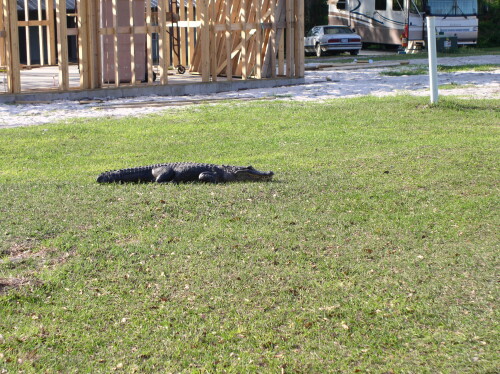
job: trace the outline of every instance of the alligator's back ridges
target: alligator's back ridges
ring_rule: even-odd
[[[222,165],[204,163],[184,162],[174,162],[172,163],[161,163],[124,169],[112,170],[104,172],[97,178],[97,182],[103,183],[124,182],[183,182],[196,181],[215,182],[262,180],[268,180],[272,178],[273,172],[262,172],[257,170],[250,166],[246,167],[242,166]]]
[[[123,173],[121,174],[134,173],[140,171],[146,171],[151,170],[158,167],[169,166],[173,167],[178,166],[188,166],[211,167],[220,166],[215,164],[200,163],[188,162],[174,162],[172,163],[163,163],[153,164],[145,166],[140,166],[128,168],[111,170],[105,172],[105,173],[118,172]],[[227,165],[220,165],[225,167]]]

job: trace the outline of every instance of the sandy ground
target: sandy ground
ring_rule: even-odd
[[[305,84],[296,86],[265,89],[257,89],[208,95],[174,97],[148,96],[82,104],[76,101],[61,101],[48,104],[26,104],[20,105],[0,104],[0,128],[27,126],[63,121],[70,123],[72,119],[86,117],[108,117],[143,116],[153,113],[189,108],[186,103],[200,100],[278,98],[282,100],[315,101],[371,95],[376,96],[384,96],[405,94],[423,96],[429,96],[429,79],[427,75],[422,75],[391,77],[379,74],[384,70],[406,69],[419,64],[428,64],[426,59],[409,60],[409,65],[388,67],[378,66],[378,63],[364,64],[358,68],[350,70],[334,68],[306,71]],[[455,73],[438,73],[438,85],[453,84],[460,85],[456,88],[439,90],[439,96],[452,95],[469,98],[500,98],[500,69],[486,72],[463,71]],[[438,59],[438,65],[493,64],[500,64],[500,55],[442,58]]]

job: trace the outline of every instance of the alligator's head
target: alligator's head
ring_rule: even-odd
[[[117,173],[111,172],[105,172],[98,176],[97,181],[99,183],[113,183],[117,181],[116,174]]]
[[[237,167],[233,172],[234,179],[232,180],[239,181],[258,181],[271,180],[274,174],[272,171],[266,172],[259,171],[255,169],[251,166],[245,167]]]

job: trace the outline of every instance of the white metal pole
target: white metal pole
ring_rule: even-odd
[[[437,71],[437,57],[436,44],[435,21],[435,17],[427,17],[427,28],[428,42],[427,40],[428,48],[429,71],[430,89],[430,99],[432,104],[436,104],[438,100],[438,94]]]

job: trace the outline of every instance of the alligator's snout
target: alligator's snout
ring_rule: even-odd
[[[103,173],[97,177],[97,182],[100,183],[112,183],[116,181],[113,175],[109,172],[104,172],[106,173]]]
[[[272,171],[265,172],[259,171],[250,166],[250,167],[240,170],[236,171],[235,175],[237,180],[260,180],[258,181],[265,180],[271,180],[274,174]]]

